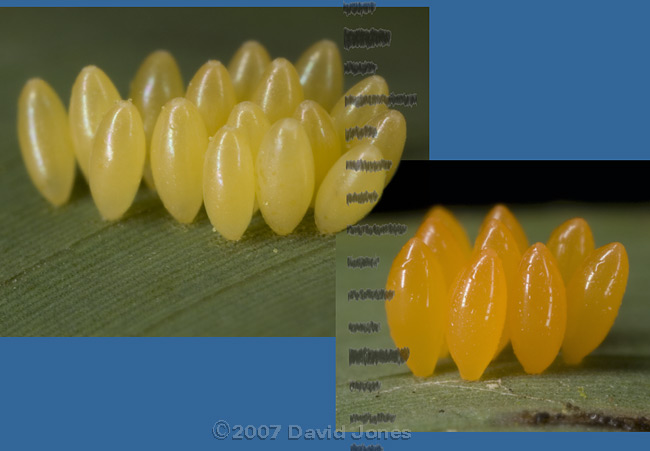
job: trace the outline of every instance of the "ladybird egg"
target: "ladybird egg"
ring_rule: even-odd
[[[310,141],[314,159],[315,175],[315,187],[314,191],[316,194],[325,176],[329,170],[341,155],[341,150],[340,143],[330,116],[324,108],[314,101],[310,100],[305,100],[299,105],[294,114],[294,118],[298,120],[304,128]],[[312,199],[311,206],[315,205],[315,195]]]
[[[269,121],[261,108],[256,104],[250,101],[246,101],[235,105],[230,114],[226,123],[227,125],[240,130],[248,139],[254,162],[259,150],[262,139],[269,129],[270,125]]]
[[[182,223],[191,223],[202,205],[202,194],[203,188],[202,181],[204,157],[208,144],[208,136],[200,113],[194,104],[183,97],[170,100],[162,109],[153,131],[151,146],[151,167],[156,188],[165,207],[175,219]]]
[[[361,127],[374,117],[387,110],[386,104],[381,102],[371,105],[356,106],[353,104],[345,105],[345,100],[346,96],[352,96],[381,95],[388,96],[388,86],[383,77],[375,75],[362,80],[350,88],[337,102],[331,110],[331,115],[341,142],[342,148],[347,148],[347,143],[345,137],[345,129],[356,127]]]
[[[427,213],[423,222],[427,220],[430,217],[435,217],[439,219],[451,233],[460,247],[463,254],[468,259],[472,251],[472,248],[466,231],[462,225],[458,220],[449,210],[442,206],[438,205],[431,208]]]
[[[229,126],[223,126],[210,141],[205,157],[203,181],[203,193],[205,207],[210,221],[214,227],[225,239],[238,241],[242,237],[251,220],[255,196],[255,182],[253,161],[248,141],[241,131]]]
[[[18,136],[21,153],[29,175],[34,185],[43,196],[51,203],[56,206],[64,204],[69,199],[75,176],[75,159],[66,110],[60,99],[48,83],[40,79],[33,78],[26,83],[21,92],[18,104]]]
[[[305,99],[313,100],[317,102],[329,111],[340,97],[343,89],[343,65],[340,53],[336,44],[330,40],[322,40],[315,43],[304,52],[296,63],[296,69],[303,87]]]
[[[278,58],[273,60],[263,75],[252,97],[252,101],[260,106],[271,123],[278,121],[279,119],[291,117],[297,107],[304,99],[302,87],[297,73],[293,65],[287,60],[283,58]]]
[[[517,295],[509,304],[510,332],[514,353],[526,372],[530,374],[538,374],[545,370],[554,360],[558,353],[564,337],[566,326],[567,304],[564,283],[554,258],[544,244],[538,243],[526,250],[522,257],[519,268],[519,279]]]
[[[80,167],[85,178],[89,178],[89,160],[96,132],[104,116],[121,98],[113,83],[103,71],[95,66],[88,66],[83,68],[73,84],[69,109],[69,126],[75,153]]]
[[[385,176],[385,171],[366,171],[347,168],[347,161],[355,162],[362,161],[379,163],[382,158],[381,152],[374,146],[367,144],[362,144],[348,151],[337,160],[323,179],[316,197],[314,214],[316,225],[320,232],[325,234],[336,233],[344,229],[349,225],[355,224],[368,214],[373,208],[383,192]],[[354,202],[348,200],[348,195],[366,196],[365,202]],[[369,196],[376,192],[376,199]]]
[[[431,249],[418,238],[414,237],[407,242],[393,262],[387,280],[386,289],[395,291],[392,299],[385,302],[386,315],[391,337],[398,348],[408,348],[407,365],[414,375],[421,377],[429,376],[433,373],[442,347],[447,315],[447,289],[441,267]]]
[[[373,127],[377,130],[375,137],[362,138],[362,142],[367,142],[374,145],[380,149],[385,159],[391,160],[392,164],[387,174],[386,181],[387,185],[393,177],[401,160],[405,144],[407,132],[405,117],[398,111],[392,109],[381,113],[374,117],[363,125]],[[349,141],[349,145],[355,141]]]
[[[137,71],[130,88],[130,98],[138,109],[142,117],[147,145],[147,152],[144,173],[144,180],[150,188],[155,189],[150,163],[151,145],[151,139],[156,122],[163,105],[173,98],[184,96],[184,85],[178,65],[172,55],[168,51],[160,50],[149,54]]]
[[[501,221],[504,225],[510,229],[516,239],[517,245],[521,252],[524,252],[529,246],[527,237],[523,228],[517,219],[507,207],[503,205],[496,205],[486,216],[484,220],[484,224],[491,219],[496,219]]]
[[[263,111],[259,106],[249,101],[245,101],[236,105],[232,110],[226,124],[241,131],[248,140],[249,146],[253,161],[255,163],[260,146],[263,137],[270,128],[270,124]],[[260,209],[256,198],[255,200],[253,213],[255,213]]]
[[[436,257],[441,264],[447,286],[451,286],[458,274],[463,268],[467,262],[467,257],[462,251],[459,245],[451,232],[440,219],[432,216],[424,221],[417,230],[415,235],[430,247]]]
[[[143,125],[139,112],[130,101],[119,101],[114,107],[107,112],[98,128],[89,160],[89,184],[92,197],[103,218],[109,220],[117,219],[125,213],[133,202],[142,178],[146,149],[146,142]]]
[[[512,302],[518,294],[519,273],[519,266],[522,255],[517,245],[516,240],[509,228],[504,225],[501,221],[494,219],[489,219],[482,225],[474,247],[474,252],[489,248],[494,250],[501,260],[506,278],[508,298],[508,303]],[[499,354],[505,347],[509,341],[510,336],[509,331],[510,316],[507,311],[505,324],[495,356]]]
[[[452,231],[447,225],[449,223],[444,220],[450,218],[454,221],[456,225],[462,227],[446,209],[445,213],[441,213],[439,209],[435,209],[425,218],[415,235],[420,238],[429,246],[434,253],[441,264],[445,278],[446,284],[449,287],[453,284],[454,280],[469,258],[469,252],[465,252]],[[443,340],[443,344],[441,349],[439,358],[444,358],[448,357],[449,353],[446,341]]]
[[[237,101],[251,100],[254,91],[271,61],[269,54],[265,48],[259,42],[250,40],[243,43],[234,55],[228,65],[228,69],[236,95]]]
[[[235,92],[228,72],[221,62],[210,60],[201,67],[189,83],[185,97],[196,105],[203,118],[207,131],[210,136],[214,135],[219,128],[225,124],[232,109],[236,103]]]
[[[553,231],[548,241],[547,246],[556,259],[565,284],[568,284],[576,269],[595,248],[594,240],[591,229],[585,220],[581,218],[574,218],[562,224]]]
[[[566,332],[562,346],[563,358],[567,364],[579,364],[583,358],[599,346],[605,338],[613,325],[619,310],[626,287],[629,271],[628,257],[624,246],[620,243],[612,243],[595,250],[580,264],[574,273],[567,287],[567,319]]]
[[[310,204],[314,188],[314,161],[308,137],[303,127],[297,120],[290,118],[285,118],[274,123],[265,135],[262,140],[255,164],[256,180],[256,195],[261,212],[266,222],[273,231],[279,235],[286,235],[292,232],[303,218]]]
[[[466,380],[478,380],[485,370],[495,354],[505,322],[507,306],[507,283],[502,264],[496,252],[491,249],[483,249],[472,257],[466,268],[460,273],[450,291],[449,318],[446,331],[446,339],[449,351],[460,372],[461,377]]]

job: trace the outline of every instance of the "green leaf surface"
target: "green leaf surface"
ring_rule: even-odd
[[[4,336],[23,335],[52,336],[65,335],[244,336],[331,335],[334,316],[334,238],[317,233],[311,212],[292,235],[283,238],[271,232],[258,212],[241,242],[228,242],[214,232],[203,210],[194,224],[187,226],[176,223],[164,209],[156,195],[143,188],[129,213],[120,222],[108,223],[101,220],[86,187],[80,183],[70,204],[60,209],[50,207],[25,180],[20,160],[14,160],[3,175],[3,181],[13,185],[14,189],[0,191],[4,208],[0,214],[3,232],[0,242],[3,258],[0,277],[0,331]]]
[[[418,93],[418,108],[403,109],[410,129],[404,158],[424,159],[428,158],[428,8],[378,8],[370,24],[367,17],[345,17],[342,8],[5,8],[0,13],[0,251],[0,335],[149,335],[330,336],[334,335],[335,238],[319,236],[310,213],[290,237],[277,237],[257,214],[241,243],[228,243],[214,233],[203,211],[191,227],[176,224],[154,194],[143,188],[125,219],[113,224],[102,222],[84,182],[78,180],[70,204],[60,209],[50,208],[31,185],[22,163],[16,137],[16,109],[19,92],[29,77],[41,77],[51,84],[67,106],[72,85],[81,68],[94,63],[107,73],[125,99],[128,95],[130,81],[146,55],[159,48],[170,50],[177,60],[186,84],[205,61],[214,58],[226,63],[246,39],[260,40],[274,58],[281,56],[295,61],[309,45],[325,37],[339,43],[343,59],[375,61],[394,92]],[[370,26],[389,27],[395,38],[390,49],[382,49],[369,57],[368,50],[342,50],[343,27]],[[363,78],[345,76],[346,88]]]
[[[169,48],[178,60],[186,83],[198,67],[212,57],[227,61],[244,39],[259,38],[273,54],[296,58],[303,49],[317,39],[339,36],[340,28],[331,22],[340,19],[339,12],[326,14],[328,20],[309,29],[304,41],[287,40],[287,35],[300,29],[285,26],[280,34],[277,27],[295,22],[300,12],[277,9],[269,14],[254,13],[251,9],[69,8],[38,8],[2,9],[0,16],[0,218],[0,335],[73,336],[81,335],[124,336],[331,336],[334,332],[334,238],[319,235],[309,212],[295,233],[287,237],[276,236],[257,213],[241,243],[229,243],[214,232],[203,210],[193,225],[181,226],[169,216],[155,194],[143,188],[124,219],[111,224],[101,220],[85,183],[78,178],[70,204],[58,209],[51,208],[32,186],[22,163],[16,137],[16,109],[19,92],[29,77],[38,76],[50,82],[67,105],[73,81],[83,66],[95,63],[109,75],[125,98],[130,81],[145,55],[159,48]]]
[[[414,378],[405,365],[387,364],[372,366],[349,365],[349,348],[394,349],[386,322],[383,301],[347,301],[348,290],[364,288],[384,288],[391,262],[402,246],[415,232],[425,212],[371,214],[364,222],[371,224],[400,223],[408,225],[408,232],[404,236],[356,237],[342,233],[337,236],[337,390],[337,426],[347,430],[404,428],[417,431],[566,430],[641,430],[648,428],[650,415],[650,304],[647,299],[650,288],[650,241],[646,238],[650,225],[650,205],[596,205],[553,203],[527,206],[515,206],[513,210],[527,232],[530,242],[546,241],[554,228],[565,220],[578,216],[585,218],[592,227],[597,247],[617,240],[625,244],[630,260],[630,274],[626,294],[616,322],[605,342],[578,367],[568,367],[559,359],[540,376],[526,375],[509,347],[490,365],[479,382],[463,382],[451,359],[441,359],[433,376],[425,379]],[[481,221],[489,207],[451,207],[466,227],[471,239],[475,238]],[[350,414],[388,413],[396,415],[393,423],[365,424],[350,421]],[[348,269],[346,263],[347,256],[380,256],[380,263],[376,269]],[[377,334],[353,334],[348,331],[348,323],[371,321],[382,323]],[[381,381],[380,391],[368,393],[349,390],[349,381]]]

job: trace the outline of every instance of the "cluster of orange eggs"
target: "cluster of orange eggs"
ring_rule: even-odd
[[[561,349],[566,364],[578,364],[604,340],[615,321],[626,287],[629,269],[628,258],[623,244],[612,243],[596,249],[590,227],[582,217],[568,220],[553,231],[546,245],[537,243],[530,246],[523,228],[506,206],[498,205],[486,215],[473,248],[462,225],[447,209],[437,206],[430,210],[413,238],[408,241],[393,261],[386,287],[395,294],[385,305],[390,332],[396,346],[408,349],[407,365],[416,376],[426,377],[433,374],[437,361],[449,352],[463,379],[478,380],[489,364],[510,342],[515,355],[528,374],[540,374],[554,361]]]

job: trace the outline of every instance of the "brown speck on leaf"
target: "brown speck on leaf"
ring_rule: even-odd
[[[632,417],[608,415],[600,412],[584,412],[577,407],[567,403],[565,412],[570,411],[572,413],[561,413],[551,414],[545,411],[537,412],[532,412],[524,411],[515,418],[516,422],[537,426],[583,426],[595,428],[600,428],[604,430],[615,430],[629,432],[650,432],[650,420],[644,417]]]

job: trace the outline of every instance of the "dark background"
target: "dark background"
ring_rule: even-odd
[[[597,202],[650,202],[650,161],[493,161],[402,161],[395,175],[374,211],[407,210],[425,208],[437,203],[466,205],[504,203],[536,203],[556,201]]]
[[[18,153],[15,131],[16,102],[21,88],[28,78],[37,76],[49,81],[67,106],[72,85],[81,68],[92,63],[105,71],[123,96],[128,96],[130,82],[143,59],[155,49],[169,49],[177,60],[186,84],[201,65],[209,59],[217,59],[227,65],[236,50],[245,40],[256,39],[266,47],[272,58],[283,57],[295,62],[304,50],[320,39],[328,38],[338,43],[343,60],[372,60],[379,65],[378,74],[386,78],[392,92],[418,93],[418,106],[411,108],[399,108],[407,118],[408,134],[404,157],[410,159],[428,159],[429,141],[429,8],[378,8],[371,17],[344,16],[342,8],[219,8],[3,8],[0,15],[0,118],[6,126],[2,152]],[[348,51],[343,50],[343,27],[383,28],[392,30],[391,47],[366,50],[357,49]],[[360,80],[363,76],[345,76],[345,90]]]

